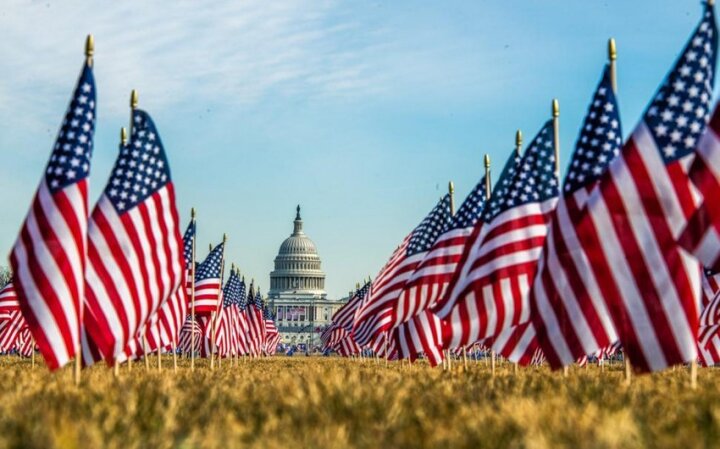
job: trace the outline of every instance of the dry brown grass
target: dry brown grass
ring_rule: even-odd
[[[567,379],[546,369],[522,369],[514,376],[510,365],[501,365],[494,380],[484,363],[470,362],[470,373],[448,373],[422,365],[405,366],[329,358],[281,357],[246,362],[210,371],[204,363],[192,374],[185,360],[176,375],[170,370],[171,358],[164,359],[164,373],[146,372],[142,364],[135,364],[131,373],[124,367],[118,380],[103,366],[84,371],[82,388],[73,387],[69,369],[52,376],[43,366],[30,370],[30,361],[0,356],[0,447],[25,448],[225,448],[244,447],[267,448],[559,448],[700,448],[720,446],[720,370],[701,369],[698,390],[689,391],[687,369],[636,378],[630,388],[623,385],[620,365],[601,371],[595,367],[572,369]]]

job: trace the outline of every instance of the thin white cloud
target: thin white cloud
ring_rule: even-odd
[[[0,21],[5,46],[0,51],[6,76],[0,88],[0,109],[20,108],[37,113],[43,101],[66,99],[70,79],[76,76],[82,60],[82,46],[86,32],[92,32],[96,38],[96,74],[102,99],[99,112],[106,116],[127,113],[127,96],[130,88],[139,88],[142,98],[150,99],[153,108],[168,107],[193,99],[211,102],[253,103],[270,94],[289,94],[302,92],[307,96],[361,95],[381,83],[375,82],[381,74],[363,61],[376,43],[353,38],[353,46],[347,47],[347,37],[355,31],[356,25],[344,15],[338,13],[334,2],[266,1],[261,0],[217,2],[98,2],[74,1],[46,2],[16,2],[5,6]]]

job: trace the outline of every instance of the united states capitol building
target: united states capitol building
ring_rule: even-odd
[[[270,274],[270,289],[267,295],[271,307],[276,315],[276,322],[282,337],[282,343],[308,343],[319,344],[319,334],[312,332],[316,329],[323,327],[330,323],[333,313],[345,303],[348,298],[336,300],[328,299],[325,289],[325,274],[321,268],[321,261],[314,243],[303,231],[303,223],[298,205],[292,234],[284,240],[274,261],[274,269]]]

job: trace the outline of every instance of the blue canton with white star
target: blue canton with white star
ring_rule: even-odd
[[[371,282],[367,282],[366,284],[359,289],[356,290],[355,296],[357,296],[360,300],[364,299],[371,286]]]
[[[520,163],[521,159],[516,150],[513,150],[511,154],[507,160],[492,192],[488,202],[486,204],[482,213],[482,218],[484,222],[490,222],[492,218],[496,215],[496,212],[500,210],[500,199],[499,195],[502,189],[509,186],[513,179],[517,171],[517,168]]]
[[[231,271],[228,280],[225,285],[223,289],[223,306],[228,307],[239,304],[240,298],[240,292],[241,282],[235,271]]]
[[[487,223],[501,213],[515,207],[534,202],[543,202],[558,195],[558,182],[555,174],[553,124],[552,119],[546,123],[525,152],[515,170],[516,172],[512,180],[508,181],[509,178],[499,180],[499,185],[491,195],[490,207],[484,215],[484,219]],[[501,178],[509,174],[514,170],[510,169]]]
[[[184,234],[183,239],[183,252],[185,263],[186,268],[190,269],[192,261],[192,253],[193,241],[195,237],[196,229],[196,224],[194,220],[191,220]]]
[[[648,108],[644,118],[666,164],[681,158],[695,150],[697,142],[705,128],[710,116],[716,59],[717,43],[717,34],[713,6],[706,6],[704,16],[684,50]]]
[[[446,194],[433,209],[415,229],[412,233],[406,252],[407,257],[418,253],[429,250],[430,248],[451,220],[450,207],[450,197]]]
[[[133,208],[166,185],[171,179],[169,167],[163,146],[151,117],[144,111],[135,109],[133,113],[133,125],[130,140],[126,146],[122,148],[105,191],[111,202],[119,213],[123,213]]]
[[[52,153],[45,172],[45,178],[51,193],[55,192],[88,177],[93,146],[93,139],[95,124],[96,92],[92,68],[85,64],[64,119]]]
[[[247,296],[246,285],[243,277],[243,279],[240,282],[239,290],[238,295],[238,299],[237,306],[242,310],[246,309],[247,303]]]
[[[481,217],[484,208],[486,197],[486,178],[484,175],[478,184],[477,184],[464,201],[451,222],[449,229],[459,229],[473,227]]]
[[[601,175],[605,172],[610,163],[619,153],[622,147],[622,134],[618,107],[610,77],[610,68],[606,66],[587,114],[571,160],[565,180],[564,189],[566,194],[572,193],[583,187],[589,186],[598,180]]]
[[[263,304],[263,300],[259,288],[254,298],[252,299],[252,303],[258,310],[262,310]]]
[[[196,266],[195,283],[206,279],[220,278],[221,274],[221,269],[224,247],[224,243],[219,243],[210,253],[203,262]]]

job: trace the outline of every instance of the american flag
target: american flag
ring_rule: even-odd
[[[405,238],[399,248],[394,252],[389,261],[376,278],[357,312],[353,330],[355,340],[362,346],[372,345],[374,350],[379,351],[380,336],[391,330],[393,316],[393,310],[397,305],[398,298],[405,284],[451,219],[450,210],[450,195],[445,195],[418,226]]]
[[[183,236],[183,247],[184,265],[183,278],[180,285],[172,297],[162,305],[158,313],[158,320],[162,345],[166,347],[177,343],[179,337],[180,329],[188,312],[189,304],[189,296],[188,292],[191,287],[190,279],[192,263],[192,248],[196,233],[196,223],[194,219],[189,224]]]
[[[195,223],[193,219],[186,229],[183,239],[185,266],[181,283],[173,294],[147,322],[144,334],[147,339],[147,351],[153,352],[159,349],[172,349],[178,341],[181,327],[188,312],[188,292],[191,286],[189,281],[193,241],[195,234]],[[138,350],[143,350],[142,336],[139,336],[131,346],[125,349],[127,355],[135,354]]]
[[[132,129],[129,144],[122,148],[111,174],[110,179],[91,216],[88,229],[88,263],[86,275],[86,312],[84,321],[88,334],[104,358],[111,363],[135,339],[142,333],[148,320],[175,291],[181,283],[184,266],[181,250],[183,246],[180,234],[174,188],[166,154],[156,127],[148,113],[134,108],[132,115]]]
[[[87,194],[95,121],[96,92],[92,68],[85,63],[44,174],[10,257],[15,286],[23,314],[49,368],[55,370],[64,365],[79,352],[83,301],[88,207]]]
[[[452,219],[418,265],[405,285],[399,297],[398,303],[394,310],[394,325],[396,326],[434,305],[439,298],[443,296],[453,274],[456,270],[461,257],[474,228],[481,216],[485,204],[486,188],[486,179],[484,176],[470,193]]]
[[[624,348],[636,370],[643,372],[659,370],[671,365],[691,361],[697,357],[696,337],[698,328],[700,272],[697,261],[679,248],[675,241],[687,224],[689,215],[694,211],[696,199],[686,168],[709,118],[717,45],[715,20],[712,6],[707,5],[702,19],[676,64],[654,97],[641,121],[588,200],[586,215],[578,227],[578,236],[600,281],[612,294],[602,293]]]
[[[195,311],[196,315],[208,315],[214,312],[218,309],[221,292],[221,273],[223,261],[224,247],[224,243],[219,243],[210,253],[203,262],[196,267],[195,280]]]
[[[443,361],[443,325],[440,319],[428,310],[444,295],[474,228],[481,217],[485,202],[486,192],[486,180],[484,176],[470,193],[447,227],[428,251],[425,257],[415,270],[403,289],[394,312],[394,337],[401,358],[409,358],[412,362],[422,353],[426,354],[431,365],[435,366]]]
[[[244,279],[241,279],[237,304],[236,303],[237,312],[237,333],[239,354],[248,354],[250,351],[250,344],[248,338],[248,334],[249,330],[247,314],[246,310],[247,306],[247,288]]]
[[[190,316],[188,316],[181,329],[178,346],[183,354],[188,354],[191,352],[192,340],[193,340],[192,336],[194,333],[194,352],[199,354],[201,346],[202,329],[201,328],[197,321],[192,321]]]
[[[247,306],[245,310],[247,317],[248,329],[247,336],[249,345],[250,353],[255,356],[261,355],[265,335],[264,322],[262,315],[262,301],[259,289],[256,294],[252,283],[248,295]]]
[[[446,348],[467,346],[529,320],[528,292],[546,236],[548,219],[557,202],[558,184],[555,172],[553,122],[549,120],[531,143],[517,166],[509,161],[489,201],[485,206],[482,219],[476,227],[445,297],[441,299],[433,310],[442,319],[450,322],[450,340],[444,343]]]
[[[576,233],[576,224],[582,219],[588,197],[611,162],[619,154],[622,143],[622,136],[618,106],[612,86],[609,67],[606,67],[591,103],[580,133],[563,186],[563,193],[552,216],[548,234],[538,266],[538,271],[530,292],[531,314],[540,344],[551,366],[557,368],[574,363],[578,358],[592,353],[616,340],[617,335],[605,305],[601,300],[604,286],[595,275]]]
[[[238,338],[237,334],[238,330],[238,320],[237,316],[239,312],[238,306],[240,301],[241,287],[241,279],[234,270],[231,270],[228,280],[225,285],[223,291],[223,306],[220,310],[216,318],[216,322],[217,330],[215,343],[218,350],[221,355],[238,354]]]
[[[279,333],[277,326],[276,326],[274,317],[268,305],[263,306],[263,317],[265,328],[265,346],[264,350],[266,354],[270,355],[270,347],[274,342],[276,345],[276,337]]]
[[[353,324],[355,320],[355,316],[358,309],[362,303],[370,288],[372,282],[368,282],[358,289],[345,305],[336,311],[331,320],[338,326],[348,331],[352,331]]]

